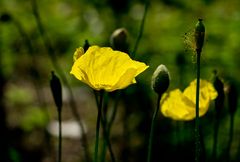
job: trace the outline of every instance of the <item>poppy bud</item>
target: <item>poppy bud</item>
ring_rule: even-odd
[[[61,83],[59,79],[54,73],[52,70],[51,74],[52,72],[52,77],[50,81],[50,85],[54,100],[56,105],[58,109],[58,111],[61,111],[62,105],[62,90]]]
[[[170,82],[170,77],[169,72],[165,65],[161,64],[162,65],[159,65],[155,71],[152,76],[152,87],[154,91],[160,95],[161,95],[168,89]]]
[[[127,40],[128,34],[127,30],[124,28],[118,28],[120,29],[116,29],[112,34],[110,38],[110,43],[114,50],[118,50],[124,52],[128,52],[128,44]]]
[[[78,48],[77,48],[73,55],[73,60],[74,62],[80,57],[84,54],[84,48],[80,47]]]
[[[195,32],[194,37],[195,35],[196,50],[197,54],[200,54],[201,53],[204,42],[205,31],[205,27],[204,26],[203,21],[202,19],[198,19],[198,21],[195,27]]]
[[[90,46],[89,42],[87,41],[89,40],[85,40],[84,47],[83,45],[84,52],[86,52]]]
[[[238,97],[237,86],[236,88],[235,84],[231,83],[229,83],[227,87],[227,94],[228,102],[229,110],[230,114],[234,114],[235,113],[237,108]]]

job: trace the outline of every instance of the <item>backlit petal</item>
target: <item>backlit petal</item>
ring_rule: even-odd
[[[165,94],[162,99],[161,102],[161,111],[164,116],[169,117],[175,120],[191,120],[195,117],[194,110],[195,110],[194,103],[192,103],[189,99],[184,96],[182,92],[178,89],[172,91],[168,94]]]
[[[103,89],[107,91],[113,91],[117,89],[122,89],[126,87],[131,84],[135,83],[135,77],[149,67],[145,65],[146,64],[136,61],[132,60],[126,53],[118,51],[113,51],[110,47],[105,47],[91,46],[86,52],[86,53],[79,58],[74,64],[70,73],[74,75],[78,79],[82,81],[87,84],[94,89],[97,90]]]
[[[163,95],[163,96],[160,103],[161,105],[161,111],[164,116],[169,117],[175,120],[191,120],[195,118],[196,114],[196,80],[191,82],[189,86],[185,89],[183,93],[178,89],[172,91]],[[210,104],[211,103],[209,102],[217,97],[217,93],[212,84],[209,82],[205,80],[201,80],[200,83],[200,91],[199,106],[199,116],[203,116],[208,110]]]
[[[216,98],[217,97],[217,93],[215,89],[214,89],[212,84],[209,82],[205,80],[200,80],[200,85],[199,102],[199,114],[200,116],[204,115],[207,111],[209,106],[210,101]],[[190,83],[190,85],[183,91],[184,95],[190,99],[195,105],[196,103],[196,80],[195,80]]]

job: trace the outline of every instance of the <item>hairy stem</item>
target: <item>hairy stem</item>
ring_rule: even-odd
[[[147,162],[151,162],[152,148],[153,134],[154,134],[155,122],[158,112],[160,108],[160,103],[161,95],[158,95],[157,104],[157,106],[154,112],[151,123],[150,134],[149,138],[148,149]]]
[[[200,144],[200,128],[199,111],[199,99],[200,83],[200,61],[201,51],[197,51],[197,70],[196,75],[197,79],[196,92],[196,110],[195,127],[195,162],[199,162],[200,160],[201,145]]]

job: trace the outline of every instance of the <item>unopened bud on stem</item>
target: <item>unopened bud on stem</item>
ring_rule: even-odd
[[[50,81],[50,85],[54,100],[56,105],[58,109],[58,111],[61,111],[62,105],[62,90],[61,83],[59,79],[54,73],[52,70],[52,77]]]
[[[159,65],[153,74],[152,79],[152,87],[154,91],[160,95],[161,95],[168,89],[170,82],[170,77],[169,72],[165,65],[161,65],[163,64]]]
[[[194,37],[195,35],[196,50],[197,54],[200,54],[201,53],[204,42],[205,32],[205,28],[203,22],[202,18],[201,20],[200,18],[197,23],[195,28],[195,32]]]
[[[128,45],[129,47],[127,39],[128,37],[128,33],[126,29],[124,28],[118,28],[120,29],[116,29],[112,34],[110,38],[110,43],[114,50],[118,50],[124,52],[128,52]]]

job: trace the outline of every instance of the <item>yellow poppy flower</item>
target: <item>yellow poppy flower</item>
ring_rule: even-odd
[[[196,80],[195,80],[190,83],[190,85],[182,92],[178,89],[173,90],[169,93],[165,93],[162,98],[160,102],[161,106],[161,111],[164,116],[169,117],[175,120],[191,120],[195,118],[196,113],[195,108],[196,110]],[[215,99],[218,95],[216,91],[211,83],[205,80],[200,80],[200,85],[199,106],[199,116],[203,116],[207,111],[209,107],[210,101]]]
[[[109,92],[119,89],[125,88],[131,84],[136,83],[135,77],[148,68],[148,66],[144,63],[132,60],[129,55],[123,52],[113,50],[109,47],[105,47],[91,46],[86,52],[86,53],[77,58],[73,65],[70,73],[74,75],[78,79],[83,82],[87,84],[91,87],[96,90],[105,90]]]

